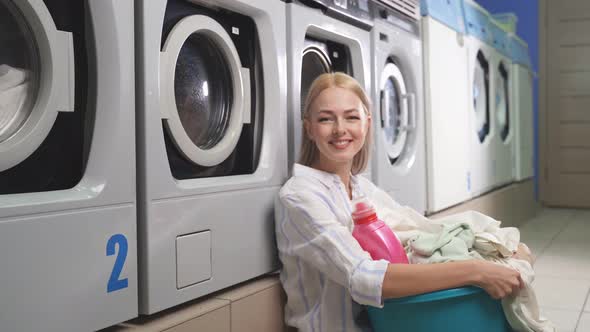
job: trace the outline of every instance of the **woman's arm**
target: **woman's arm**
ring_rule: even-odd
[[[382,292],[382,298],[395,298],[420,294],[445,289],[471,285],[481,287],[494,298],[498,299],[509,295],[523,287],[519,272],[513,269],[485,261],[473,260],[434,264],[389,264],[383,281]]]
[[[389,263],[384,260],[374,261],[367,252],[362,249],[347,227],[340,222],[335,213],[338,208],[328,196],[310,186],[312,189],[300,189],[289,192],[281,191],[278,208],[280,217],[276,220],[277,234],[277,244],[280,255],[284,258],[297,258],[297,264],[305,264],[321,273],[322,277],[326,277],[332,281],[346,288],[353,299],[360,304],[378,306],[382,303],[381,290],[382,283]]]

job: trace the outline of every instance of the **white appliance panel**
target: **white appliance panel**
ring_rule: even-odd
[[[2,1],[24,18],[21,23],[29,29],[33,37],[29,40],[38,52],[38,94],[30,115],[13,135],[0,142],[0,183],[0,260],[5,267],[0,275],[0,325],[6,331],[67,331],[98,330],[137,316],[137,259],[135,187],[134,67],[133,0],[103,1],[72,1],[30,0],[26,1]],[[62,183],[62,170],[80,173]],[[7,15],[6,7],[0,5],[0,15]],[[69,152],[74,152],[81,157],[75,160]],[[15,184],[13,179],[29,179]],[[12,43],[9,39],[2,39],[2,43]],[[6,168],[6,161],[13,165]],[[0,53],[7,49],[2,45]]]
[[[426,149],[428,188],[428,212],[432,213],[452,206],[467,200],[471,197],[471,186],[469,168],[469,160],[468,130],[469,126],[468,99],[468,72],[465,64],[469,61],[464,36],[430,17],[423,17],[422,22],[423,32],[425,83]]]

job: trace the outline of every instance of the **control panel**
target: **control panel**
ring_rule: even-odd
[[[374,17],[372,1],[368,0],[310,0],[324,8],[326,14],[335,18],[358,26],[366,30],[370,30],[373,25],[373,17]]]

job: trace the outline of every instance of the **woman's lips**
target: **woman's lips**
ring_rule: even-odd
[[[329,144],[333,146],[337,149],[345,149],[349,146],[352,141],[353,140],[333,140],[335,141],[330,141]]]

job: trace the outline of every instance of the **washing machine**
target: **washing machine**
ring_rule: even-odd
[[[476,197],[489,191],[495,187],[497,172],[496,148],[494,135],[498,135],[497,123],[494,118],[495,111],[493,110],[495,93],[496,72],[494,64],[496,51],[493,47],[493,40],[490,30],[490,16],[488,12],[473,0],[463,0],[467,36],[466,41],[468,55],[466,64],[468,69],[468,110],[469,130],[467,140],[469,146],[471,189],[472,196]]]
[[[59,0],[0,0],[0,267],[0,331],[68,331],[97,330],[137,316],[137,289],[135,175],[133,0]]]
[[[370,50],[370,30],[373,25],[372,3],[367,0],[313,0],[301,1],[295,0],[287,5],[287,21],[288,85],[289,161],[290,167],[299,160],[301,137],[303,104],[312,83],[319,75],[329,72],[344,72],[354,77],[365,89],[369,96],[371,92]],[[371,161],[362,175],[371,178]]]
[[[513,96],[511,100],[512,111],[511,114],[515,137],[514,146],[514,153],[515,181],[521,181],[531,178],[534,174],[534,160],[533,127],[534,123],[533,112],[533,75],[528,46],[523,40],[516,35],[512,34],[509,38],[510,42],[510,50],[512,61],[512,77],[510,90]]]
[[[281,186],[287,178],[286,127],[286,87],[285,4],[279,1],[251,0],[198,1],[174,0],[146,0],[137,2],[138,122],[138,198],[140,313],[150,314],[275,270],[279,268],[274,236],[273,202]]]
[[[426,129],[427,193],[427,209],[430,214],[463,202],[471,198],[470,187],[468,131],[469,122],[467,80],[467,49],[465,43],[465,28],[463,18],[461,0],[440,1],[436,0],[421,0],[423,48],[424,78],[424,93]]]
[[[375,24],[371,32],[372,50],[374,123],[375,127],[374,134],[375,150],[373,154],[373,179],[378,186],[387,192],[400,204],[407,205],[422,213],[426,213],[426,170],[425,147],[425,122],[423,106],[423,71],[420,23],[420,6],[418,1],[389,0],[375,3]],[[398,8],[407,8],[404,12],[394,9],[393,4]]]
[[[495,133],[492,138],[494,146],[494,187],[498,187],[509,184],[514,180],[515,166],[513,161],[514,151],[515,132],[511,113],[513,112],[512,105],[513,94],[511,88],[513,84],[512,61],[510,57],[508,33],[500,27],[499,23],[491,16],[489,27],[493,45],[495,51],[492,57],[494,76],[494,83],[492,84],[494,93],[491,100]]]

